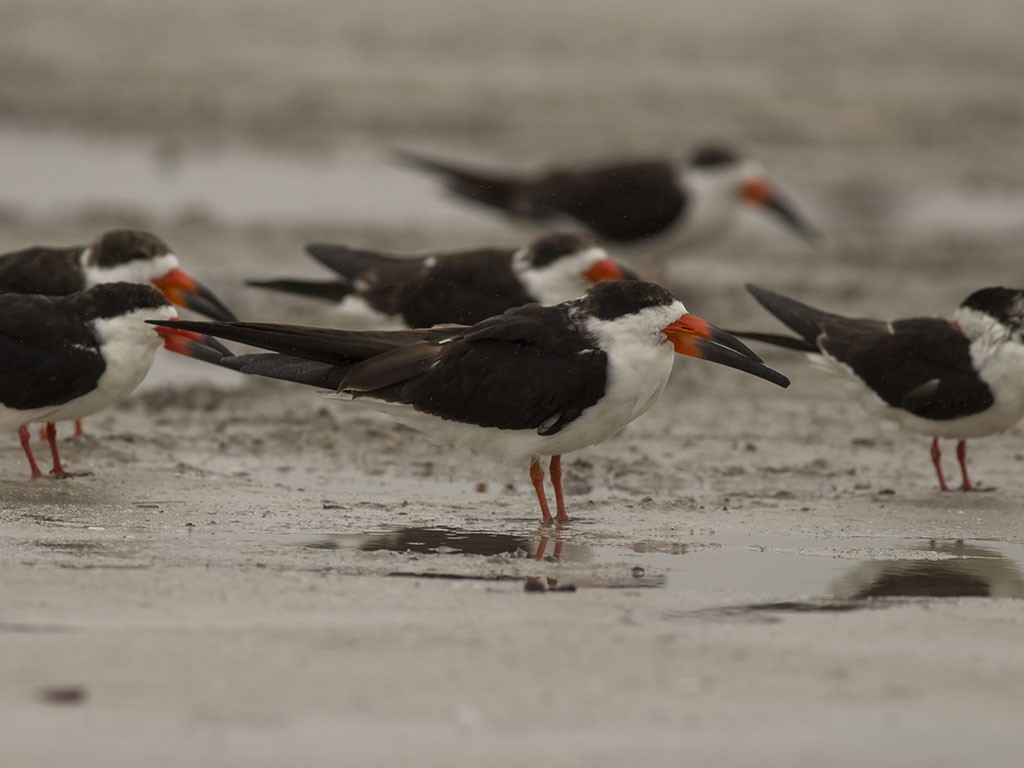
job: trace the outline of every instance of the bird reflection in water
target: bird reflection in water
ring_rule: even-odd
[[[961,540],[949,542],[938,542],[931,540],[922,550],[948,556],[941,559],[907,558],[864,562],[832,583],[829,591],[833,597],[850,600],[865,600],[879,598],[964,597],[1024,598],[1024,576],[1015,562],[995,549],[965,543]]]

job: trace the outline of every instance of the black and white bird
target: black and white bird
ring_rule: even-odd
[[[134,283],[106,283],[66,296],[46,296],[9,293],[0,295],[0,358],[4,363],[0,376],[0,429],[18,431],[34,478],[42,476],[29,445],[28,424],[45,422],[53,460],[53,477],[70,477],[60,462],[53,422],[85,418],[118,402],[132,392],[144,378],[160,345],[185,354],[193,344],[201,344],[203,349],[226,349],[213,339],[205,339],[194,333],[146,325],[146,319],[170,319],[178,316],[163,294],[151,286]]]
[[[772,212],[799,235],[812,242],[819,236],[771,181],[760,164],[740,156],[734,149],[721,145],[703,145],[687,156],[631,160],[611,160],[593,165],[554,167],[516,173],[479,169],[403,150],[398,156],[408,164],[441,175],[448,192],[521,220],[544,222],[561,217],[576,220],[608,242],[635,243],[655,238],[664,239],[666,246],[686,247],[705,244],[722,237],[733,224],[744,202]]]
[[[332,390],[340,398],[357,400],[419,430],[435,444],[485,453],[507,462],[530,461],[530,474],[545,522],[551,522],[540,459],[548,455],[559,523],[568,520],[561,485],[560,455],[603,442],[654,405],[668,382],[675,352],[727,365],[787,387],[788,379],[764,365],[758,357],[729,334],[688,313],[681,302],[660,286],[638,281],[604,281],[590,288],[584,296],[555,306],[524,305],[471,326],[391,331],[353,331],[253,323],[164,322],[160,325],[200,332],[274,351],[228,358],[194,346],[187,353],[229,368]]]
[[[90,288],[101,283],[120,282],[150,283],[160,290],[172,304],[190,309],[214,320],[234,320],[235,316],[210,290],[180,268],[179,259],[165,242],[152,233],[136,230],[112,230],[102,234],[89,244],[66,247],[36,246],[0,255],[0,293],[13,293],[63,296]]]
[[[338,275],[336,279],[326,281],[296,280],[246,281],[250,285],[328,300],[336,303],[332,314],[348,327],[385,327],[394,324],[406,327],[427,327],[441,323],[473,324],[525,303],[556,304],[582,295],[591,284],[608,279],[635,279],[634,274],[614,262],[590,234],[579,232],[554,232],[539,237],[522,248],[482,248],[451,252],[429,252],[413,255],[390,254],[338,244],[312,243],[306,246],[307,252]]]
[[[1004,432],[1024,418],[1024,291],[998,287],[979,289],[965,299],[950,320],[925,317],[888,322],[849,318],[825,312],[756,286],[746,286],[755,299],[799,336],[794,338],[769,334],[737,332],[737,335],[811,353],[812,360],[847,379],[870,411],[914,432],[932,436],[931,455],[941,491],[949,490],[941,468],[939,438],[956,439],[963,491],[973,490],[966,464],[966,439]]]
[[[181,268],[177,257],[166,243],[154,234],[138,230],[111,230],[100,235],[91,244],[66,247],[36,246],[0,255],[0,294],[9,293],[63,296],[100,284],[114,282],[130,282],[153,285],[163,293],[172,304],[190,309],[214,320],[234,320],[235,316],[217,297],[213,292]],[[76,434],[82,434],[81,423],[76,423]]]

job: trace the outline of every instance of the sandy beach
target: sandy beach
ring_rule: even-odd
[[[793,384],[787,391],[700,360],[679,359],[663,400],[612,440],[564,459],[572,525],[558,531],[541,527],[526,469],[439,450],[389,419],[296,385],[249,378],[162,353],[145,384],[124,404],[87,421],[87,435],[61,443],[66,464],[90,477],[31,481],[15,434],[0,441],[0,765],[108,766],[516,766],[540,760],[558,766],[1015,766],[1020,763],[1024,612],[1024,441],[1020,428],[968,444],[977,493],[938,494],[927,439],[869,419],[833,380],[794,353],[758,348]],[[430,180],[394,162],[393,147],[415,146],[502,165],[685,148],[707,136],[733,140],[757,157],[828,238],[813,249],[755,211],[721,244],[674,260],[667,281],[691,311],[723,327],[782,330],[742,288],[750,281],[840,313],[884,318],[948,314],[976,287],[1020,284],[1019,244],[1024,234],[1024,102],[1020,97],[1022,5],[1006,0],[961,5],[910,0],[824,7],[808,0],[669,3],[641,0],[624,9],[597,3],[351,2],[91,2],[7,0],[0,14],[0,250],[86,241],[109,227],[147,227],[172,244],[182,261],[246,320],[330,324],[320,305],[247,289],[245,278],[324,276],[301,247],[313,238],[401,250],[521,243],[537,232],[444,197]],[[946,475],[955,479],[954,443],[944,443]]]

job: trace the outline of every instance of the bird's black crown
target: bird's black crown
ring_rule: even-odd
[[[567,232],[563,231],[543,235],[532,241],[528,247],[531,265],[538,268],[547,266],[566,255],[579,252],[590,247],[594,247],[597,243],[596,239],[590,234],[581,232]]]
[[[117,317],[136,310],[157,308],[170,305],[166,297],[151,285],[119,282],[100,284],[80,293],[73,294],[69,299],[76,304],[84,319],[91,320]]]
[[[740,158],[738,152],[731,147],[720,144],[706,144],[696,147],[690,157],[690,166],[701,168],[712,168],[733,165],[738,162]]]
[[[1024,324],[1024,291],[1020,290],[1001,287],[988,287],[974,292],[962,302],[961,307],[969,308],[987,314],[1006,326],[1013,329],[1020,329]]]
[[[139,230],[112,230],[102,234],[92,245],[89,259],[90,265],[106,268],[115,267],[132,261],[148,259],[170,253],[170,249],[166,243],[152,233]]]
[[[667,306],[678,300],[668,291],[656,284],[639,281],[602,281],[592,286],[581,300],[581,311],[591,316],[604,320],[611,320],[641,311],[650,307]]]

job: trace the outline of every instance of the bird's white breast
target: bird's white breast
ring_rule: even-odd
[[[106,366],[94,389],[85,395],[65,403],[48,414],[47,421],[60,421],[84,418],[100,411],[127,397],[143,380],[151,367],[157,350],[163,344],[154,327],[145,323],[146,319],[172,319],[178,315],[170,306],[139,310],[119,317],[96,320],[93,324],[94,331],[100,343]]]

